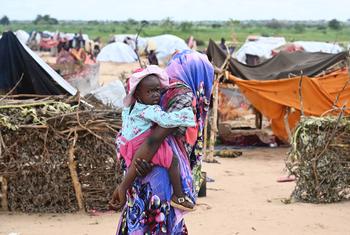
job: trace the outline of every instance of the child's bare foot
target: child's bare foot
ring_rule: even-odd
[[[175,195],[173,195],[171,199],[171,206],[178,209],[185,211],[194,211],[195,209],[195,205],[191,199],[188,196],[184,195],[180,197],[178,197]]]

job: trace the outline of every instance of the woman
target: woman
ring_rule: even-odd
[[[181,109],[185,107],[193,107],[197,120],[197,128],[187,128],[167,129],[157,126],[152,131],[152,133],[135,154],[133,162],[128,170],[136,175],[139,171],[148,164],[137,164],[138,160],[147,156],[153,156],[165,138],[178,158],[184,192],[194,201],[197,195],[200,175],[200,160],[202,155],[203,137],[202,133],[205,119],[209,104],[214,75],[214,70],[206,56],[197,52],[186,50],[173,56],[166,69],[170,79],[170,85],[166,92],[162,95],[161,105],[164,110],[168,112]],[[183,218],[184,212],[170,207],[172,190],[168,174],[166,169],[155,165],[150,172],[144,177],[139,177],[134,181],[133,185],[128,191],[127,202],[122,212],[118,227],[117,234],[187,234],[187,230]],[[119,199],[116,193],[110,202],[113,204]]]

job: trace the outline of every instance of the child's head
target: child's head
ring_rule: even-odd
[[[132,74],[127,83],[128,87],[128,95],[124,99],[124,105],[128,107],[136,101],[136,100],[142,103],[150,105],[158,104],[160,100],[160,90],[168,86],[169,84],[169,79],[167,74],[164,70],[159,67],[155,65],[150,65],[145,68],[139,69]]]
[[[136,100],[141,103],[148,105],[154,105],[159,103],[160,99],[161,84],[158,76],[154,74],[150,74],[143,78],[137,86],[133,95]]]

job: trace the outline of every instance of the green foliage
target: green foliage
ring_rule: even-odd
[[[188,32],[193,28],[193,24],[194,23],[190,22],[184,21],[186,22],[182,22],[180,25],[180,27],[181,31]]]
[[[299,34],[306,32],[305,31],[305,26],[301,24],[296,24],[294,27],[295,32]]]
[[[172,21],[170,17],[168,17],[163,20],[162,21],[160,26],[165,29],[167,30],[171,29],[175,26],[175,22],[173,20]]]
[[[10,20],[9,19],[6,15],[4,16],[0,19],[0,24],[3,25],[9,25],[10,24]]]
[[[275,19],[273,19],[267,23],[266,26],[269,28],[275,29],[279,29],[283,27],[282,23],[279,21]]]
[[[33,22],[35,25],[40,24],[57,25],[59,23],[57,19],[53,18],[50,17],[50,15],[46,15],[40,16],[42,15],[37,15],[36,19]]]
[[[341,28],[341,24],[338,20],[334,19],[332,19],[332,20],[328,22],[328,27],[334,30],[340,30]]]
[[[173,34],[181,38],[186,39],[191,35],[196,39],[199,49],[204,49],[208,44],[210,37],[215,41],[219,42],[222,37],[227,39],[229,44],[233,31],[236,35],[240,47],[248,35],[277,36],[281,36],[285,37],[287,41],[301,40],[330,41],[337,41],[346,45],[349,44],[350,26],[344,25],[342,30],[330,30],[326,24],[322,24],[313,26],[305,26],[301,30],[297,24],[290,24],[287,28],[287,24],[281,23],[281,27],[267,26],[268,23],[262,24],[251,22],[240,23],[231,21],[221,22],[209,22],[203,23],[199,22],[188,24],[189,25],[174,22],[169,17],[160,22],[152,21],[145,25],[140,36],[145,37],[155,36],[166,33]],[[70,32],[75,33],[81,30],[92,38],[100,37],[103,43],[107,43],[113,34],[135,34],[140,26],[140,21],[136,24],[131,24],[126,21],[108,21],[110,22],[101,21],[97,22],[93,21],[77,22],[61,21],[58,25],[42,24],[36,24],[25,22],[21,22],[11,21],[11,25],[0,25],[0,31],[6,31],[10,29],[14,31],[21,29],[28,32],[33,30],[40,31],[48,30],[49,31],[54,31],[58,30],[64,32]],[[222,25],[219,27],[213,27],[213,24]]]

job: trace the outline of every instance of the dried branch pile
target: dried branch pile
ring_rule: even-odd
[[[106,109],[93,109],[81,104],[80,99],[76,97],[32,97],[24,99],[13,97],[0,98],[0,177],[2,186],[6,183],[8,187],[0,187],[2,206],[12,211],[35,212],[71,212],[79,210],[107,209],[107,203],[114,188],[120,181],[121,174],[115,155],[114,138],[121,125],[120,113],[116,110]]]
[[[302,119],[295,131],[292,141],[292,148],[290,152],[286,163],[287,167],[291,174],[296,176],[296,186],[292,196],[298,200],[315,203],[326,203],[335,202],[350,198],[350,118],[340,117],[315,117]]]

